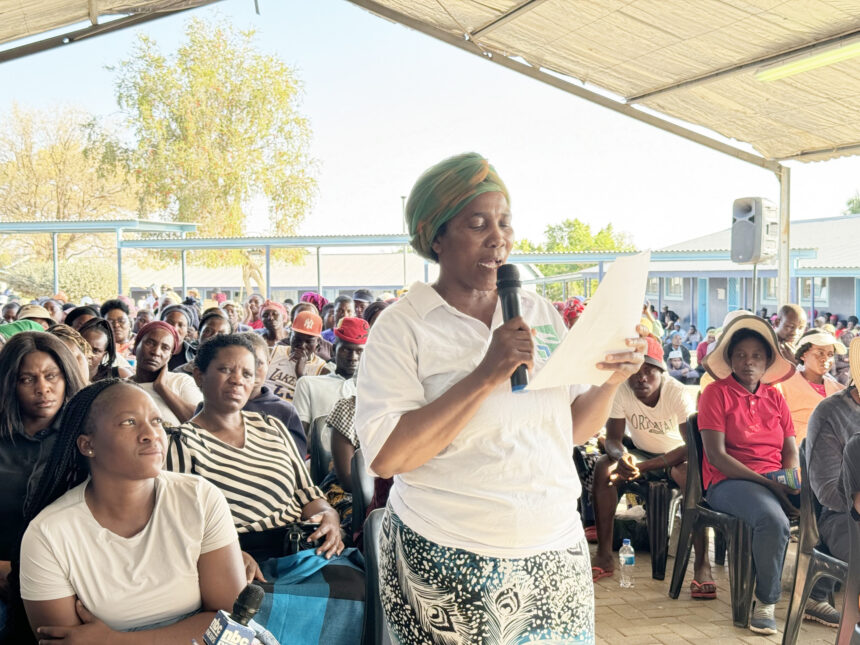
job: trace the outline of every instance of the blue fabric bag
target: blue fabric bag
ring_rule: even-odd
[[[267,583],[259,583],[266,592],[263,604],[255,619],[277,638],[282,645],[356,645],[361,642],[364,614],[365,586],[363,557],[357,549],[349,548],[328,560],[311,550],[300,551],[294,555],[266,560],[259,564]]]

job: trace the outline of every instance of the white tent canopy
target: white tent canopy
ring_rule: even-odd
[[[780,302],[789,302],[790,254],[790,171],[780,160],[819,161],[860,152],[860,57],[833,59],[835,49],[843,55],[860,47],[860,0],[460,0],[347,0],[387,19],[395,21],[577,96],[774,172],[780,184],[780,232],[778,266],[778,295]],[[774,80],[761,80],[759,72],[799,61],[810,65],[810,69]]]
[[[88,22],[90,26],[32,43],[0,51],[0,62],[53,48],[96,35],[211,3],[218,0],[27,0],[0,0],[0,45],[10,43]]]
[[[665,116],[708,129],[724,137],[749,144],[766,160],[822,160],[860,151],[860,56],[777,80],[762,81],[755,77],[760,68],[811,54],[860,36],[860,1],[854,0],[489,0],[349,0],[378,14],[437,36],[446,35],[491,58],[519,59],[534,70],[559,74],[627,105],[636,105]]]

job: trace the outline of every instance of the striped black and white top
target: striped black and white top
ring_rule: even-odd
[[[245,443],[241,449],[219,440],[217,436],[192,422],[168,429],[169,441],[166,469],[175,472],[198,474],[216,485],[226,496],[238,533],[247,533],[276,528],[300,520],[303,507],[316,499],[324,498],[322,491],[313,484],[308,471],[287,429],[278,419],[260,413],[242,411],[245,422]]]

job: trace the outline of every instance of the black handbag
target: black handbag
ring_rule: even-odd
[[[294,554],[302,550],[317,548],[322,544],[322,540],[309,541],[309,537],[320,525],[316,523],[302,522],[293,522],[281,527],[264,531],[239,534],[240,548],[259,562],[272,557],[279,557]]]
[[[300,551],[318,548],[322,543],[322,539],[310,540],[310,535],[316,531],[320,525],[319,523],[302,522],[295,522],[287,525],[283,543],[283,553],[285,556],[294,554]]]

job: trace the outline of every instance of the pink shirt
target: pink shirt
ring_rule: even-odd
[[[755,393],[751,393],[735,380],[733,375],[710,384],[702,393],[699,403],[698,425],[700,429],[717,431],[725,434],[725,448],[727,453],[755,472],[762,474],[782,469],[782,453],[784,438],[796,435],[788,406],[780,392],[770,385],[760,384]],[[706,488],[727,478],[724,474],[710,464],[705,454],[702,465],[703,483]]]

